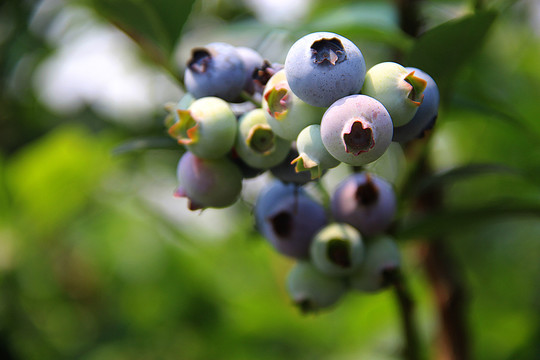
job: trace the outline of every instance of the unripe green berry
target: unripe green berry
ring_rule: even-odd
[[[169,134],[181,144],[185,145],[188,150],[200,158],[209,159],[216,159],[222,157],[233,147],[236,136],[237,126],[236,118],[226,101],[216,97],[206,97],[195,100],[187,110],[177,109],[178,121],[169,128]]]
[[[391,237],[384,236],[374,239],[366,245],[366,251],[364,261],[361,267],[349,277],[351,288],[365,292],[375,292],[384,288],[389,285],[385,277],[385,272],[395,271],[400,268],[401,260],[399,249],[395,241]]]
[[[238,155],[245,163],[254,168],[265,169],[275,166],[282,162],[286,157],[291,146],[290,142],[275,135],[268,123],[262,109],[254,109],[241,117],[238,123],[238,135],[236,141],[235,149]]]
[[[332,223],[323,228],[316,234],[310,247],[310,251],[311,259],[315,267],[324,273],[333,276],[338,276],[351,274],[360,267],[364,257],[364,247],[361,234],[353,227],[347,224],[341,223]]]
[[[287,278],[287,290],[295,305],[299,307],[302,312],[307,313],[314,312],[334,305],[347,292],[347,286],[343,279],[336,277],[329,276],[321,272],[312,264],[306,261],[298,261],[290,271]]]
[[[272,76],[266,85],[263,94],[262,106],[265,112],[268,122],[272,129],[278,136],[291,141],[295,140],[302,129],[309,125],[320,123],[324,109],[309,105],[297,97],[290,89],[285,76],[284,70],[280,70]]]
[[[309,170],[311,174],[311,178],[314,179],[321,177],[323,170],[332,168],[339,165],[340,161],[334,158],[327,150],[322,141],[320,129],[320,125],[317,124],[308,126],[301,131],[297,138],[297,142],[296,143],[299,154],[300,155],[291,162],[296,164],[296,170],[297,172]]]
[[[414,75],[414,71],[409,71],[399,64],[392,62],[384,62],[376,65],[369,69],[366,74],[365,81],[362,88],[362,93],[376,99],[382,103],[389,113],[395,127],[402,126],[408,123],[414,116],[423,99],[423,92],[428,82]]]

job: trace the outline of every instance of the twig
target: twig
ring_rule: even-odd
[[[457,266],[442,241],[431,240],[424,245],[423,257],[424,267],[430,283],[433,289],[439,316],[440,327],[437,348],[436,359],[443,360],[466,360],[470,359],[470,354],[469,333],[466,319],[467,299],[462,278]]]
[[[397,269],[390,269],[383,272],[384,281],[392,285],[396,298],[400,312],[402,328],[405,340],[405,346],[403,350],[403,358],[407,360],[418,360],[422,358],[420,352],[420,345],[414,313],[415,313],[415,306],[411,294],[407,288],[403,274]]]

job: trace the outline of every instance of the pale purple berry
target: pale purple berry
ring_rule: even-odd
[[[382,178],[370,173],[363,172],[353,174],[344,179],[336,188],[331,199],[331,210],[335,220],[339,222],[344,222],[349,224],[358,229],[362,235],[369,236],[375,235],[386,230],[393,220],[396,212],[396,198],[395,193],[391,184]]]
[[[337,101],[329,107],[323,116],[321,123],[321,136],[323,144],[331,155],[338,160],[354,166],[364,165],[376,160],[386,151],[392,140],[393,126],[390,116],[384,106],[378,101],[368,96],[362,95],[351,95]]]

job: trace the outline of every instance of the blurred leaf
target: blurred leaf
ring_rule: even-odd
[[[513,107],[496,100],[487,98],[485,94],[465,94],[462,92],[456,92],[453,99],[453,104],[459,107],[481,113],[488,116],[493,119],[496,119],[510,123],[515,128],[520,130],[523,135],[533,142],[537,142],[540,137],[538,133],[524,118],[520,116],[518,112],[513,111]]]
[[[134,139],[121,144],[112,150],[113,155],[119,155],[132,152],[144,150],[155,149],[173,149],[182,150],[182,147],[173,139],[169,137],[150,137],[146,138]]]
[[[375,42],[381,42],[399,48],[400,50],[407,51],[412,43],[411,38],[401,31],[398,25],[396,9],[391,3],[352,3],[344,6],[336,7],[332,4],[332,7],[324,6],[314,11],[311,20],[302,26],[302,30],[304,34],[308,32],[323,31],[330,31],[338,33],[349,38],[359,38],[369,40]]]
[[[473,208],[452,209],[446,208],[427,214],[424,217],[405,219],[398,230],[396,236],[403,239],[412,238],[438,236],[446,236],[475,228],[500,219],[515,217],[536,217],[540,218],[540,204],[532,203],[528,204],[524,203],[518,203],[510,199],[490,204],[486,204]]]
[[[43,232],[53,229],[57,225],[70,220],[85,204],[89,199],[89,194],[97,185],[100,178],[108,166],[110,157],[103,140],[93,136],[82,128],[68,126],[59,128],[22,149],[15,156],[11,157],[6,165],[6,179],[8,190],[12,196],[14,209],[19,213],[19,220],[23,221],[22,226],[32,225],[28,230]]]
[[[2,153],[0,153],[0,214],[0,218],[5,218],[6,215],[8,211],[9,204],[9,200],[6,187],[5,176],[5,162],[6,162]]]
[[[408,196],[415,195],[432,188],[450,184],[460,180],[464,180],[483,175],[496,174],[506,174],[521,175],[518,170],[502,164],[490,163],[479,163],[475,164],[469,164],[452,168],[452,169],[438,173],[428,177],[423,178],[416,184],[412,187]]]
[[[491,26],[499,13],[490,10],[478,12],[474,14],[451,20],[429,30],[418,38],[412,47],[405,61],[407,65],[419,68],[430,74],[435,80],[443,91],[450,85],[459,69],[482,47]]]
[[[194,0],[169,1],[165,0],[117,0],[113,1],[103,0],[77,0],[93,9],[100,15],[131,37],[153,61],[162,65],[167,64],[171,56],[177,41],[181,34],[184,25],[191,11]]]

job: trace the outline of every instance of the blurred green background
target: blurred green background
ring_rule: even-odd
[[[283,62],[288,48],[301,35],[318,30],[334,31],[352,39],[365,54],[367,66],[394,59],[424,69],[438,81],[444,99],[438,122],[427,146],[430,164],[437,172],[458,169],[453,176],[438,177],[446,195],[442,212],[425,216],[402,232],[400,240],[426,358],[434,358],[438,321],[433,296],[418,254],[418,239],[433,235],[443,237],[461,275],[468,299],[467,317],[473,359],[539,359],[540,351],[540,4],[536,1],[409,1],[404,4],[418,7],[422,35],[416,39],[401,30],[397,3],[385,1],[142,0],[3,0],[0,5],[0,359],[399,359],[403,342],[395,300],[390,290],[374,295],[349,294],[335,309],[306,317],[292,306],[283,283],[292,262],[275,253],[253,227],[249,204],[241,203],[227,209],[189,213],[184,200],[173,198],[179,149],[164,138],[164,103],[181,99],[181,74],[191,47],[219,40],[254,48],[270,61]]]

